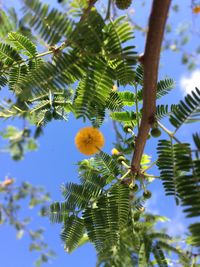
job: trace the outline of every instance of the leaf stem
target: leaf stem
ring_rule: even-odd
[[[148,170],[152,167],[157,163],[157,159],[156,161],[152,162],[147,168],[142,171],[142,173],[146,172]]]
[[[139,116],[138,102],[137,93],[138,95],[137,86],[136,84],[135,86],[135,97],[136,111],[136,117],[138,132],[139,130],[139,117],[138,114]]]
[[[174,139],[177,143],[181,144],[181,142],[178,138],[174,136],[174,133],[170,131],[162,124],[158,121],[159,122],[157,122],[160,128],[169,135],[169,137]]]
[[[130,166],[128,165],[123,161],[122,160],[121,164],[128,169],[130,169]]]
[[[130,174],[131,170],[129,169],[123,176],[119,178],[119,180],[123,180],[126,176]]]

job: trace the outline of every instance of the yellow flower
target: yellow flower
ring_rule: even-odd
[[[77,134],[75,138],[75,143],[77,147],[80,152],[86,155],[91,155],[96,153],[103,147],[104,143],[104,137],[102,133],[96,128],[92,127],[84,127],[86,128],[82,128]]]
[[[200,5],[196,5],[198,6],[195,6],[192,10],[194,14],[199,14],[200,12]]]
[[[115,148],[114,147],[111,151],[111,154],[114,155],[119,155],[121,153]]]

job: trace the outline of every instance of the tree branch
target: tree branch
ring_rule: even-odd
[[[135,148],[131,164],[131,168],[133,173],[139,172],[140,168],[140,163],[143,152],[146,142],[150,128],[154,120],[155,113],[156,109],[156,92],[158,73],[159,61],[162,41],[163,39],[164,31],[168,13],[171,0],[154,0],[153,3],[149,21],[149,26],[146,43],[144,55],[141,59],[144,69],[144,75],[143,98],[143,107],[141,123],[136,141]]]
[[[80,21],[84,21],[86,17],[87,17],[90,12],[92,8],[95,4],[97,1],[98,0],[88,0],[88,4],[87,9],[86,7],[80,20]]]

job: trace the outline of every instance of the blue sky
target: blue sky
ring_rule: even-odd
[[[45,129],[44,133],[39,140],[39,148],[38,152],[28,153],[22,161],[18,162],[13,162],[8,154],[0,154],[0,179],[3,180],[6,175],[10,175],[16,178],[17,182],[28,181],[35,185],[40,185],[45,187],[51,194],[52,200],[62,200],[60,190],[60,185],[68,181],[78,182],[76,170],[76,162],[86,158],[78,152],[74,144],[74,138],[77,132],[83,125],[81,120],[76,121],[71,115],[68,122],[62,122],[56,121],[49,123]],[[38,218],[35,213],[31,210],[33,218],[33,227],[37,228],[42,225],[46,228],[45,235],[45,239],[50,246],[57,252],[57,258],[45,266],[60,267],[74,266],[91,267],[95,266],[96,257],[94,248],[90,245],[85,245],[69,255],[64,250],[59,237],[61,225],[54,225],[50,224],[48,218]],[[16,240],[15,235],[15,230],[6,225],[1,225],[0,230],[1,240],[0,245],[1,267],[31,267],[37,255],[28,251],[29,240],[26,235],[20,240]],[[160,182],[156,182],[150,186],[153,193],[153,197],[149,202],[147,206],[147,210],[162,213],[160,214],[170,217],[171,221],[164,226],[169,227],[170,234],[183,234],[185,231],[184,226],[186,222],[180,211],[180,208],[176,207],[173,199],[165,197]],[[195,78],[192,81],[192,74],[189,74],[186,68],[180,64],[180,54],[169,51],[162,55],[161,61],[160,78],[164,78],[166,75],[173,79],[178,83],[175,89],[170,95],[165,97],[162,102],[177,103],[179,99],[183,97],[183,91],[180,86],[180,81],[186,79],[194,83]],[[171,18],[172,24],[174,28],[173,34],[174,36],[176,27],[180,21],[190,21],[192,16],[190,7],[187,1],[182,1],[181,12],[177,14],[173,14]],[[111,121],[107,121],[101,128],[106,140],[104,151],[110,153],[115,136]],[[140,0],[134,1],[135,19],[145,25],[147,21],[147,15],[149,11],[149,5],[141,9]],[[191,127],[184,127],[178,134],[181,140],[190,141],[192,131],[194,131],[195,126]],[[145,152],[155,158],[156,140],[151,140],[147,145]],[[140,35],[136,35],[135,44],[139,52],[143,52],[144,40]],[[198,39],[194,36],[191,42],[188,46],[192,51],[193,43]],[[14,122],[6,121],[0,127],[0,131],[4,127]],[[15,125],[22,128],[22,121],[16,121]],[[22,216],[26,214],[28,207],[24,206],[24,210]],[[10,1],[5,5],[13,5],[16,1]],[[54,5],[57,1],[44,1]],[[200,80],[197,77],[196,84]],[[158,173],[156,168],[154,172]],[[199,72],[196,77],[200,76]]]

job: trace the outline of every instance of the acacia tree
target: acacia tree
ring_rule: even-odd
[[[200,92],[197,88],[176,105],[157,105],[156,100],[167,94],[175,86],[172,79],[158,80],[159,62],[164,32],[171,0],[153,0],[149,21],[144,54],[139,56],[135,48],[136,42],[131,25],[126,17],[118,17],[114,12],[117,8],[126,10],[132,3],[124,0],[108,1],[106,12],[100,12],[98,0],[75,0],[68,3],[67,17],[65,12],[61,12],[38,1],[24,0],[23,18],[17,23],[9,20],[8,16],[4,11],[1,16],[2,32],[6,38],[0,44],[0,58],[1,70],[0,83],[1,87],[9,86],[9,90],[14,94],[14,98],[7,97],[0,105],[0,117],[6,119],[18,117],[35,125],[34,139],[38,138],[47,124],[52,120],[66,120],[70,112],[78,119],[83,119],[88,126],[80,130],[75,139],[76,144],[81,153],[94,156],[78,163],[79,184],[67,183],[62,189],[64,199],[63,203],[55,202],[50,207],[49,216],[51,221],[64,224],[61,236],[68,253],[86,242],[92,242],[96,248],[98,257],[97,266],[167,266],[173,258],[168,257],[169,252],[176,253],[182,266],[195,266],[195,259],[190,257],[179,248],[174,247],[170,236],[156,229],[155,223],[162,217],[146,213],[143,204],[152,195],[147,186],[156,177],[148,172],[156,164],[161,172],[158,178],[162,180],[166,195],[173,195],[178,205],[183,206],[187,217],[193,217],[197,221],[190,225],[188,231],[188,243],[198,249],[200,245],[199,233],[200,229],[199,217],[200,213],[200,163],[199,159],[200,141],[199,132],[193,135],[195,147],[178,139],[176,133],[184,123],[193,123],[199,121],[200,109]],[[117,141],[111,155],[103,152],[104,136],[98,129],[104,122],[105,116],[109,116],[114,125]],[[144,152],[147,139],[160,136],[161,130],[168,134],[168,139],[159,139],[157,149],[157,161],[150,162]],[[11,144],[12,153],[17,160],[24,154],[24,135],[25,129],[22,133],[20,139]],[[168,129],[160,122],[164,117],[169,119],[173,130]],[[124,86],[129,86],[130,90],[124,90]]]

